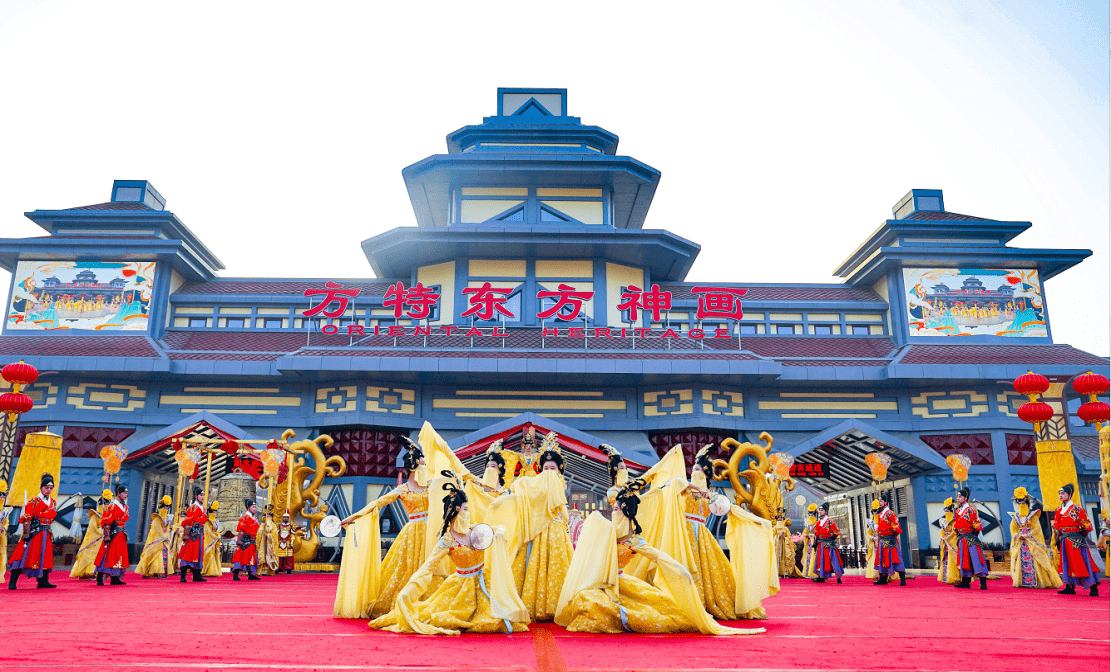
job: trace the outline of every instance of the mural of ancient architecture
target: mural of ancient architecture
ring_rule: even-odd
[[[213,457],[212,490],[223,487],[229,504],[246,492],[295,510],[298,525],[309,527],[298,561],[328,562],[336,557],[335,540],[318,538],[313,524],[325,511],[344,517],[397,482],[403,441],[429,421],[465,463],[475,467],[493,440],[526,455],[550,431],[560,435],[573,504],[586,511],[604,507],[608,475],[600,443],[618,447],[634,470],[649,468],[673,445],[682,445],[689,460],[707,443],[723,466],[715,487],[769,517],[782,505],[797,524],[807,503],[829,499],[845,546],[861,547],[873,489],[867,454],[890,458],[886,480],[911,564],[930,565],[939,552],[936,519],[953,483],[946,457],[957,452],[970,458],[968,484],[989,520],[988,544],[1003,545],[1013,490],[1020,485],[1044,501],[1057,495],[1040,491],[1035,431],[1016,412],[1026,400],[1010,383],[1031,368],[1054,382],[1054,439],[1071,441],[1083,504],[1095,508],[1099,460],[1096,430],[1062,414],[1082,401],[1064,383],[1082,372],[1108,373],[1108,360],[1054,340],[1043,285],[1088,258],[1088,250],[1015,247],[1010,242],[1034,224],[948,212],[940,189],[911,189],[885,217],[883,202],[862,209],[859,216],[880,226],[857,246],[829,252],[834,279],[826,283],[771,283],[720,268],[711,282],[687,280],[702,243],[685,239],[682,221],[646,220],[663,173],[618,151],[618,135],[569,115],[566,89],[498,89],[490,115],[448,134],[445,153],[420,158],[400,172],[415,219],[384,224],[367,240],[335,240],[336,245],[360,246],[369,264],[364,279],[329,278],[327,263],[300,259],[293,239],[285,265],[312,277],[242,278],[224,276],[222,263],[149,182],[118,180],[103,204],[51,203],[26,215],[48,233],[40,237],[0,240],[0,267],[14,272],[0,349],[0,361],[24,360],[43,373],[27,390],[35,406],[21,417],[20,433],[45,430],[61,436],[63,456],[59,493],[69,507],[64,522],[101,486],[101,448],[118,444],[128,451],[118,478],[131,487],[130,539],[141,540],[153,501],[179,488],[175,446],[186,440],[265,445],[290,429],[313,445],[293,468],[297,486],[271,497],[262,486],[287,483],[239,454]],[[399,503],[382,512],[383,539],[392,539],[405,515]],[[795,242],[785,226],[781,248],[751,252],[786,256]]]

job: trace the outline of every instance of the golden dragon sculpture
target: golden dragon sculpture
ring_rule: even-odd
[[[313,440],[304,440],[288,443],[296,433],[288,428],[282,435],[282,440],[288,444],[288,450],[293,456],[291,472],[293,488],[285,478],[270,487],[271,476],[264,474],[259,480],[259,486],[269,489],[268,505],[272,506],[276,522],[280,522],[282,514],[288,509],[294,526],[298,524],[298,516],[307,521],[308,534],[306,538],[294,537],[294,562],[307,562],[313,559],[320,544],[319,523],[327,514],[329,507],[320,501],[320,487],[325,477],[339,477],[346,471],[346,463],[341,456],[325,457],[322,448],[330,448],[334,442],[330,436],[322,435]],[[311,504],[313,512],[308,514],[302,513],[306,504]],[[313,466],[306,466],[306,455],[311,456]]]

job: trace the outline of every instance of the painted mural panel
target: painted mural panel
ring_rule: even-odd
[[[904,268],[903,272],[907,296],[910,336],[956,336],[987,335],[1011,337],[1048,337],[1040,279],[1036,269],[964,269]]]
[[[16,268],[11,302],[8,307],[6,327],[10,329],[33,330],[50,330],[63,329],[144,331],[148,328],[149,308],[156,268],[156,262],[20,261]]]

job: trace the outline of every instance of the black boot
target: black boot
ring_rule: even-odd
[[[1096,584],[1090,587],[1089,594],[1090,596],[1097,597],[1099,596],[1098,588],[1098,584]]]
[[[102,572],[96,572],[96,582],[97,586],[102,586],[104,585],[103,581],[104,575]]]
[[[184,567],[180,569],[180,583],[186,583],[187,581],[188,568]]]
[[[827,580],[824,578],[815,578],[811,580],[813,581],[811,582],[818,583],[823,583]]]
[[[122,581],[122,579],[118,577],[114,576],[111,577],[110,585],[126,585],[126,583]]]
[[[885,573],[880,573],[877,581],[873,582],[873,585],[888,585],[888,575]]]
[[[1075,589],[1073,584],[1065,584],[1064,588],[1058,591],[1057,590],[1058,594],[1067,595],[1072,595],[1076,594]]]
[[[248,571],[247,581],[257,581],[262,580],[254,573],[250,573],[252,572]]]
[[[839,576],[838,576],[836,581],[838,584],[842,584],[842,578]]]
[[[971,577],[962,577],[960,583],[955,585],[955,587],[969,589],[971,581]]]
[[[287,575],[291,575],[293,570],[291,569],[287,570],[286,571]]]
[[[233,581],[240,581],[239,574],[240,570],[238,569],[233,569],[232,572]]]
[[[987,577],[979,577],[980,589],[981,590],[987,590]]]
[[[194,583],[199,582],[207,582],[207,579],[203,578],[201,574],[201,570],[198,568],[192,568],[192,579]]]
[[[21,569],[13,569],[11,571],[8,586],[8,590],[16,590],[16,585],[18,577],[20,576],[23,570]]]
[[[899,585],[901,586],[905,586],[906,584],[906,573],[905,571],[901,571],[899,572],[900,580]]]
[[[41,577],[39,577],[37,584],[37,588],[43,588],[50,589],[58,587],[53,584],[49,583],[49,571],[44,571]]]

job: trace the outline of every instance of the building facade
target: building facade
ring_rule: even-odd
[[[36,406],[22,418],[22,432],[45,429],[63,436],[62,498],[100,491],[100,447],[119,443],[130,452],[121,476],[132,489],[131,540],[141,539],[149,507],[177,481],[170,440],[183,437],[274,439],[289,427],[302,439],[328,433],[348,468],[321,496],[339,516],[358,509],[397,479],[400,442],[428,419],[463,457],[474,459],[496,437],[518,444],[539,432],[558,431],[568,456],[573,501],[595,508],[607,478],[598,444],[614,444],[635,464],[646,467],[676,443],[689,452],[730,437],[749,442],[768,431],[776,449],[794,455],[799,484],[791,506],[822,498],[836,500],[846,544],[860,545],[871,489],[865,454],[878,451],[892,456],[889,481],[912,561],[924,565],[939,546],[935,522],[953,488],[945,457],[958,451],[972,458],[970,485],[988,523],[987,542],[1005,544],[1011,492],[1018,485],[1054,501],[1055,493],[1039,493],[1033,430],[1015,415],[1023,400],[1008,383],[1029,368],[1060,381],[1092,369],[1107,374],[1108,360],[1054,341],[1043,283],[1091,255],[1087,250],[1017,248],[1008,243],[1032,225],[947,212],[941,190],[911,189],[880,227],[834,270],[840,281],[822,285],[685,281],[700,246],[668,230],[642,228],[662,173],[617,151],[618,136],[568,115],[566,89],[498,89],[496,114],[447,135],[447,153],[425,158],[402,171],[418,225],[398,227],[361,242],[374,278],[233,278],[147,181],[115,181],[108,203],[26,213],[48,236],[0,240],[0,266],[13,273],[0,346],[2,361],[26,360],[45,374],[28,390]],[[1072,439],[1081,489],[1089,506],[1097,506],[1098,448],[1093,430],[1067,418],[1059,430]]]

